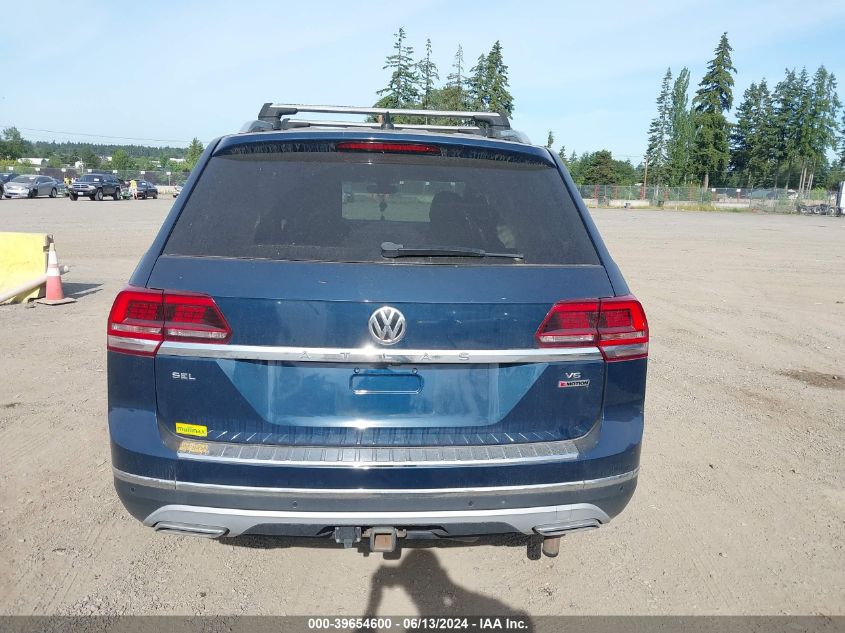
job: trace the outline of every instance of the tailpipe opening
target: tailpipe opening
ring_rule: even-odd
[[[553,558],[559,555],[561,536],[557,536],[555,537],[548,537],[543,539],[541,551],[545,556]]]

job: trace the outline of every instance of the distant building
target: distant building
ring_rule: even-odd
[[[177,164],[181,164],[186,162],[186,159],[184,158],[171,158],[170,161]]]
[[[33,157],[29,158],[27,157],[22,157],[17,160],[18,163],[23,164],[27,164],[40,167],[47,164],[48,160],[47,158],[41,158]]]

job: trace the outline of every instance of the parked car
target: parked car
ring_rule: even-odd
[[[62,196],[66,196],[68,192],[67,193],[67,188],[64,181],[54,178],[53,179],[56,187],[57,195]]]
[[[158,189],[153,184],[148,181],[142,180],[137,180],[137,199],[143,199],[152,198],[157,199],[158,195]]]
[[[4,197],[9,198],[15,197],[22,198],[34,198],[40,196],[48,196],[52,198],[57,197],[57,190],[56,183],[51,177],[36,175],[20,175],[5,183],[3,193]]]
[[[121,199],[121,184],[119,179],[111,174],[85,174],[74,181],[71,186],[70,191],[70,199],[75,201],[81,196],[100,201],[107,196],[111,196],[115,200]]]
[[[4,187],[6,183],[15,178],[20,174],[15,173],[11,173],[7,172],[8,173],[0,173],[0,196],[1,198],[4,192]]]
[[[244,132],[212,140],[193,173],[190,198],[180,197],[124,289],[115,298],[108,320],[108,416],[115,489],[130,514],[159,532],[214,537],[261,534],[330,538],[347,548],[366,538],[372,551],[392,551],[403,538],[449,538],[515,532],[544,538],[543,552],[556,556],[561,534],[603,526],[624,508],[634,493],[639,469],[649,334],[646,318],[606,248],[566,168],[553,151],[531,144],[500,114],[454,112],[439,114],[484,128],[404,127],[389,115],[420,116],[416,111],[267,104]],[[309,111],[384,117],[382,123],[309,127],[307,119],[290,128],[282,118]]]
[[[173,195],[174,198],[178,197],[182,190],[183,185],[175,185]]]

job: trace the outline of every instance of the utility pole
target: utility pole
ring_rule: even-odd
[[[641,199],[645,199],[647,183],[648,161],[648,157],[647,153],[644,157],[644,173],[643,186],[641,194]]]

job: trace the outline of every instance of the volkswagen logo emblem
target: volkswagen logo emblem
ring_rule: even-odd
[[[406,332],[406,321],[404,315],[398,310],[389,306],[383,306],[378,309],[370,316],[368,324],[368,329],[375,340],[384,345],[391,345],[400,341],[404,336]]]

